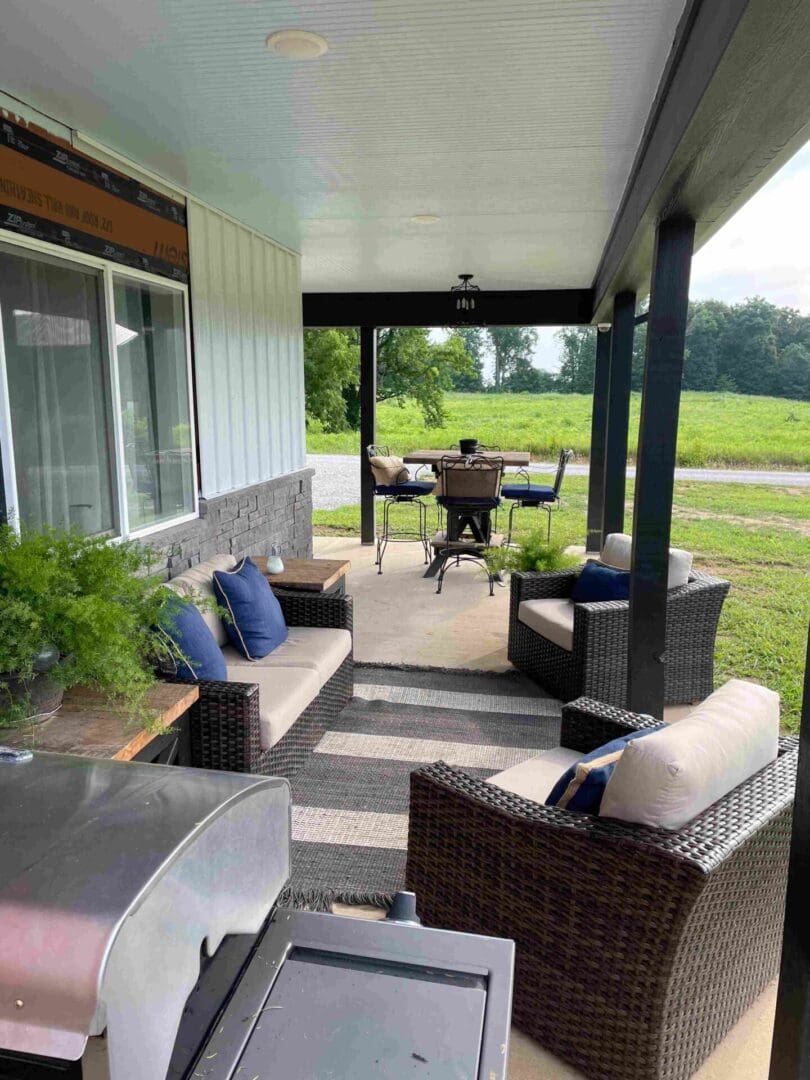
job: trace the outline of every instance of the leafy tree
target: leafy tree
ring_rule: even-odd
[[[494,358],[494,380],[493,385],[496,392],[504,388],[504,381],[515,369],[522,357],[528,359],[534,352],[537,342],[537,333],[533,327],[488,327],[487,332],[489,337]]]
[[[353,391],[356,397],[359,378],[359,338],[356,330],[327,329],[325,330],[304,330],[305,407],[308,420],[314,420],[320,423],[326,432],[336,432],[345,430],[350,426],[347,414],[347,399],[343,391]]]
[[[776,386],[775,392],[780,396],[798,400],[810,400],[810,347],[793,341],[783,352],[777,361]]]
[[[450,374],[454,389],[463,392],[480,392],[484,387],[483,367],[487,349],[484,329],[479,327],[463,327],[453,331],[451,335],[459,338],[471,361],[471,371],[452,370]]]
[[[557,390],[566,393],[591,393],[593,389],[596,347],[596,328],[592,326],[571,326],[560,329],[555,336],[562,348],[562,360],[557,379]]]
[[[534,366],[529,358],[525,356],[517,357],[511,371],[505,378],[502,385],[502,390],[511,393],[527,392],[532,393],[542,393],[553,392],[556,387],[556,379],[554,375]]]
[[[427,427],[442,427],[446,417],[443,405],[444,392],[453,388],[453,376],[474,374],[473,362],[461,338],[454,334],[441,343],[430,342],[428,330],[423,328],[391,328],[378,331],[377,370],[377,400],[403,403],[408,399],[413,399],[420,405]]]
[[[777,347],[775,330],[777,307],[760,297],[753,297],[733,306],[720,340],[718,351],[718,375],[726,374],[733,380],[742,394],[771,394],[776,387]]]
[[[724,304],[715,300],[696,304],[690,304],[687,324],[683,382],[684,389],[706,391],[714,389],[718,378],[718,345],[727,323],[728,307]]]

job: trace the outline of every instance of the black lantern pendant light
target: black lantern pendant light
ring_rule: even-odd
[[[470,274],[460,274],[459,277],[461,283],[451,287],[451,295],[456,296],[456,310],[467,312],[474,310],[476,306],[476,296],[480,291],[479,287],[471,283],[474,275]]]

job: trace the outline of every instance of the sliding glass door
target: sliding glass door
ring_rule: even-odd
[[[71,527],[87,534],[131,535],[192,516],[198,510],[185,291],[140,275],[124,273],[108,265],[88,266],[34,250],[4,244],[0,246],[0,436],[8,519],[22,527]]]

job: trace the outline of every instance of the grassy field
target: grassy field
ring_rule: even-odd
[[[579,459],[589,456],[591,397],[587,395],[532,395],[450,394],[446,400],[448,422],[442,429],[426,429],[419,410],[412,402],[403,407],[384,403],[378,407],[378,438],[398,454],[421,447],[446,447],[458,441],[459,437],[474,436],[482,442],[512,449],[528,449],[538,459],[551,460],[562,447],[572,448]],[[768,467],[810,469],[810,403],[721,393],[684,392],[682,402],[677,464],[686,467]],[[307,440],[309,453],[359,453],[359,435],[355,432],[328,434],[310,431]],[[633,454],[637,439],[640,394],[631,395],[630,446]]]
[[[786,727],[795,731],[798,724],[810,601],[810,489],[689,482],[676,484],[672,543],[694,552],[696,568],[730,579],[733,585],[723,609],[717,644],[716,680],[720,683],[732,676],[754,679],[781,692]],[[568,543],[583,544],[587,488],[585,477],[568,477],[564,508],[554,520],[553,539]],[[359,533],[359,507],[353,506],[331,511],[316,511],[313,518],[316,534]],[[515,516],[525,529],[540,518],[527,510]],[[633,506],[628,502],[628,524]],[[627,497],[632,500],[632,484]]]

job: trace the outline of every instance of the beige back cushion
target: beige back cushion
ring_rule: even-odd
[[[731,680],[712,694],[677,723],[629,743],[622,754],[608,783],[601,804],[600,815],[663,829],[677,830],[775,759],[778,752],[779,725],[779,695],[767,688],[740,680]]]
[[[394,485],[409,481],[409,472],[402,459],[394,456],[372,456],[369,460],[376,485]]]
[[[600,557],[600,562],[614,568],[627,571],[631,569],[632,536],[625,534],[609,534],[606,538]],[[682,549],[670,548],[669,553],[668,588],[674,588],[687,584],[692,566],[692,554]]]
[[[456,498],[493,498],[499,495],[501,480],[501,470],[474,462],[470,464],[463,462],[444,469],[432,494]]]
[[[233,571],[238,563],[232,554],[221,554],[198,564],[170,580],[167,585],[180,595],[188,597],[199,596],[211,602],[216,602],[213,586],[213,575],[215,571]],[[215,611],[209,607],[201,609],[202,616],[218,644],[222,646],[228,642],[227,631],[224,624]]]

